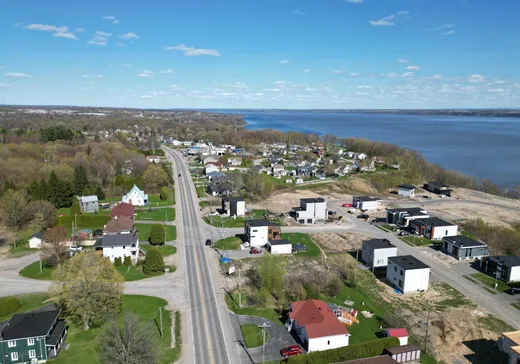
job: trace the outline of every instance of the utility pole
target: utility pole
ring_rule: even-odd
[[[163,328],[162,311],[162,307],[159,307],[160,322],[160,326],[161,336],[163,339]]]
[[[262,325],[258,325],[259,329],[260,327],[262,331],[262,337],[263,343],[262,347],[263,351],[263,359],[262,361],[264,364],[265,360],[265,338],[266,328],[271,327],[271,325],[264,322]]]
[[[167,208],[165,208],[166,218],[165,216],[164,231],[164,241],[166,244],[166,237],[167,221]]]
[[[428,305],[428,310],[426,326],[426,330],[424,342],[424,346],[423,349],[426,354],[427,348],[427,344],[429,328],[430,317],[430,313],[431,309],[430,305]]]
[[[238,270],[239,276],[238,281],[239,297],[239,308],[241,308],[241,269]]]

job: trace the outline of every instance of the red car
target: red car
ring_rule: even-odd
[[[350,203],[344,203],[343,202],[342,207],[351,207],[354,205]]]
[[[287,348],[283,348],[280,352],[282,356],[286,358],[290,356],[298,355],[302,353],[301,349],[299,345],[292,345]]]
[[[260,249],[256,248],[253,247],[252,249],[251,247],[250,254],[259,254],[263,252]]]

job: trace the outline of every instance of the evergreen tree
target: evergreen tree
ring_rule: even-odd
[[[83,188],[82,193],[83,196],[90,196],[95,194],[95,190],[94,186],[90,185],[88,185]]]
[[[143,272],[148,275],[158,275],[164,273],[164,261],[162,256],[160,252],[155,248],[151,248],[147,251],[143,265]]]
[[[47,181],[46,180],[42,178],[40,181],[39,186],[39,193],[41,197],[42,200],[46,200],[50,202],[52,202],[50,198],[50,193]]]
[[[169,195],[167,187],[162,187],[160,191],[160,200],[164,201],[168,200],[168,195]]]
[[[165,229],[162,224],[154,224],[151,229],[149,241],[151,245],[161,245],[165,243]]]
[[[122,167],[118,160],[114,166],[115,174],[116,178],[117,176],[121,176],[123,174],[122,169]]]
[[[96,186],[94,194],[98,197],[98,200],[102,200],[105,199],[105,195],[104,191],[101,186],[102,185],[98,185],[100,184],[96,185]]]
[[[77,195],[81,194],[84,189],[88,184],[88,179],[87,174],[83,166],[81,164],[79,167],[75,168],[74,173],[74,180],[73,182],[74,186],[74,190]]]
[[[35,180],[34,179],[28,187],[27,190],[28,193],[33,199],[38,200],[44,199],[46,197],[41,195],[41,191],[39,182]]]
[[[53,169],[49,177],[48,186],[48,197],[47,199],[57,208],[61,208],[59,201],[60,197],[60,182],[56,174]]]
[[[70,209],[71,213],[72,217],[73,216],[76,214],[81,214],[81,208],[80,203],[77,197],[75,195],[72,199],[72,204]]]
[[[87,155],[90,156],[92,152],[91,146],[89,145],[88,144],[87,151]]]

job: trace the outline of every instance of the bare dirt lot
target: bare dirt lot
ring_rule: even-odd
[[[340,253],[349,252],[361,249],[362,241],[370,238],[362,234],[354,233],[346,233],[342,234],[330,233],[313,233],[315,234],[310,234],[313,240],[319,245],[320,245],[325,253]]]

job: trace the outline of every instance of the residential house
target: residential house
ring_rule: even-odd
[[[408,343],[409,334],[407,330],[404,328],[392,328],[390,329],[386,329],[384,332],[384,336],[387,337],[394,337],[399,339],[400,346],[407,345]]]
[[[113,263],[116,258],[121,258],[123,261],[125,257],[130,256],[132,263],[136,265],[139,253],[139,240],[135,230],[134,232],[129,234],[124,233],[118,234],[106,234],[101,238],[97,239],[93,247],[97,253],[102,255],[107,258]]]
[[[271,156],[272,153],[270,149],[266,148],[261,148],[260,151],[259,151],[262,156],[265,157]]]
[[[292,302],[289,307],[289,320],[285,325],[294,332],[303,346],[309,353],[313,352],[339,348],[344,347],[349,345],[349,338],[350,334],[337,316],[324,301],[312,299],[314,300],[298,301]]]
[[[489,274],[508,283],[511,282],[520,282],[520,256],[491,256],[487,258],[482,260],[482,265],[484,265],[484,271]]]
[[[296,174],[297,172],[297,175],[305,177],[311,177],[315,175],[317,171],[317,168],[311,165],[307,165],[302,167],[301,166],[297,167]]]
[[[452,196],[451,195],[453,191],[449,186],[443,183],[434,181],[432,181],[427,183],[426,188],[429,191],[436,194],[448,196]]]
[[[287,240],[283,239],[280,239],[276,240],[272,240],[268,241],[267,245],[267,249],[272,255],[287,254],[291,254],[292,252],[292,244]]]
[[[508,355],[508,359],[507,364],[520,364],[520,331],[513,331],[511,332],[506,332],[502,334],[502,338],[498,340],[499,347],[502,351]]]
[[[305,199],[300,199],[300,206],[293,209],[295,213],[297,221],[302,224],[312,224],[319,220],[327,220],[327,201],[322,198],[307,198]]]
[[[83,213],[94,213],[99,211],[99,205],[98,198],[95,194],[90,196],[76,196],[76,197],[79,201],[82,214]]]
[[[228,196],[232,194],[232,191],[230,186],[226,184],[217,184],[213,183],[215,184],[209,184],[207,188],[207,193],[215,197],[220,196]]]
[[[398,185],[398,195],[400,196],[412,198],[415,197],[415,193],[416,187],[412,185],[408,184],[402,184]]]
[[[214,164],[213,163],[209,163],[204,166],[204,172],[206,176],[213,172],[219,172],[219,168]]]
[[[235,216],[236,217],[245,217],[245,200],[240,197],[223,197],[222,200],[222,210],[224,214],[231,217]]]
[[[354,171],[354,165],[350,164],[341,164],[334,170],[335,174],[341,176],[345,175]]]
[[[348,151],[343,154],[349,158],[354,158],[355,154],[356,153],[352,151]]]
[[[261,247],[267,245],[271,241],[280,239],[281,231],[279,226],[266,219],[256,219],[252,220],[245,220],[245,237],[247,242],[249,242],[250,247]]]
[[[207,156],[201,160],[202,162],[202,164],[206,165],[210,163],[215,163],[220,161],[218,157],[212,156]]]
[[[104,227],[103,231],[103,235],[124,234],[135,234],[134,219],[132,218],[122,216],[120,217],[116,217],[108,222]]]
[[[368,156],[364,153],[354,153],[354,158],[358,160],[363,160],[367,158]]]
[[[368,211],[377,210],[382,202],[383,201],[379,198],[367,196],[354,196],[353,199],[353,207],[359,209],[363,211]]]
[[[456,236],[458,233],[458,226],[455,224],[446,221],[436,217],[431,217],[429,218],[423,218],[411,220],[409,223],[409,227],[413,233],[423,236],[431,240],[441,240],[445,237],[450,236]]]
[[[403,208],[387,209],[386,221],[388,224],[392,224],[397,225],[403,227],[408,227],[411,220],[429,218],[427,211],[422,208],[418,207],[411,208]]]
[[[148,194],[145,194],[143,190],[139,189],[135,184],[130,191],[125,195],[123,196],[122,201],[124,203],[129,203],[135,206],[143,206],[148,205]]]
[[[2,360],[2,364],[29,363],[44,363],[49,360],[56,358],[65,340],[67,334],[68,328],[65,320],[60,319],[61,310],[51,305],[34,311],[21,314],[15,314],[7,321],[0,324],[0,353]]]
[[[408,344],[400,346],[391,348],[386,348],[384,352],[393,362],[391,363],[406,363],[411,362],[416,363],[420,361],[421,353],[421,347],[416,344]]]
[[[40,248],[41,244],[44,240],[44,233],[45,232],[41,231],[31,236],[32,237],[28,239],[28,244],[29,248],[35,249]]]
[[[272,168],[275,164],[279,164],[283,163],[284,159],[282,158],[284,157],[274,156],[270,158],[269,163],[270,161],[270,165]]]
[[[489,256],[488,246],[484,243],[470,238],[463,235],[459,235],[455,236],[448,236],[443,238],[443,250],[448,254],[453,256],[458,260],[480,259],[485,256]]]
[[[240,157],[231,157],[227,159],[228,166],[240,166],[242,164],[242,160],[244,160]]]
[[[362,250],[361,259],[373,269],[381,267],[386,267],[388,264],[388,258],[397,256],[397,249],[395,245],[391,244],[389,240],[385,239],[373,239],[369,240],[362,241]]]
[[[272,167],[272,171],[273,175],[280,172],[283,172],[285,169],[284,165],[278,164],[274,164]]]
[[[153,163],[157,163],[155,164],[161,163],[161,158],[158,156],[148,156],[146,157],[148,161],[148,162]]]
[[[110,216],[111,216],[113,220],[119,217],[127,217],[133,219],[135,214],[135,206],[129,203],[121,202],[123,203],[119,203],[112,208],[110,212]]]
[[[214,183],[218,183],[216,184],[227,182],[229,179],[226,174],[223,173],[218,171],[215,171],[208,173],[206,176],[208,180]]]
[[[390,257],[389,256],[387,269],[386,278],[391,285],[404,293],[424,291],[428,290],[429,286],[430,267],[411,255],[402,256]]]

